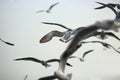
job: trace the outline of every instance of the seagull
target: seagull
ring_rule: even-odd
[[[87,38],[91,37],[91,35],[93,35],[96,31],[97,30],[101,29],[106,30],[113,30],[113,24],[115,26],[119,26],[120,28],[120,25],[114,23],[114,20],[111,26],[111,22],[113,21],[109,20],[111,21],[107,20],[109,21],[100,22],[96,22],[96,23],[85,28],[77,33],[69,44],[65,51],[63,53],[60,57],[60,61],[58,69],[58,71],[55,71],[55,75],[59,78],[57,79],[65,80],[69,80],[69,78],[66,74],[65,76],[64,69],[65,71],[65,65],[68,59],[74,52],[78,50],[78,48],[80,48],[82,44],[82,41],[86,39]],[[66,78],[66,79],[63,78],[67,77]]]
[[[44,66],[45,66],[45,68],[49,67],[52,66],[47,63],[56,62],[60,62],[60,60],[58,59],[53,59],[45,60],[47,61],[37,59],[32,57],[28,57],[24,58],[20,58],[14,60],[16,61],[23,60],[31,61],[35,62],[40,63]],[[68,63],[66,63],[66,65],[72,67],[72,65]]]
[[[53,7],[57,5],[58,3],[59,5],[58,1],[57,3],[52,4],[49,8],[48,10],[42,10],[36,11],[36,13],[45,12],[50,13]]]
[[[97,32],[95,33],[96,37],[98,34],[102,40],[106,38],[107,36],[107,35],[115,38],[120,41],[120,38],[115,35],[114,33],[110,32],[106,32],[102,30],[101,32]]]
[[[115,23],[114,20],[106,20],[108,21],[100,22],[96,22],[95,24],[88,26],[82,30],[79,30],[77,34],[76,33],[72,40],[69,44],[67,48],[65,50],[60,57],[60,61],[59,65],[58,70],[54,72],[54,74],[48,77],[44,77],[42,77],[47,79],[45,80],[49,79],[49,77],[56,78],[57,76],[57,79],[64,80],[71,80],[72,75],[70,72],[70,76],[66,75],[64,72],[66,63],[69,57],[76,51],[81,47],[82,43],[81,42],[87,38],[91,37],[91,35],[93,35],[96,31],[97,30],[101,29],[106,30],[112,30],[116,27],[119,27],[120,29],[120,25]],[[44,79],[40,79],[38,80],[42,80]]]
[[[99,41],[88,41],[84,42],[85,41],[81,42],[82,44],[87,43],[99,43],[103,45],[104,47],[109,48],[110,48],[110,47],[118,53],[120,54],[120,51],[119,51],[112,46],[112,45],[105,42]]]
[[[114,9],[117,5],[118,10],[120,10],[120,4],[111,4],[113,3],[106,4],[99,2],[96,3],[103,5],[94,9],[101,9],[107,7],[111,9],[115,14],[116,15],[115,20],[116,21],[120,22],[120,11],[117,11]]]
[[[49,41],[54,37],[61,37],[63,38],[59,39],[61,41],[65,43],[66,43],[72,39],[74,37],[70,37],[74,35],[78,32],[78,31],[83,29],[86,27],[80,27],[74,30],[67,27],[61,24],[55,23],[46,22],[42,22],[43,24],[56,25],[61,27],[67,29],[66,31],[62,32],[55,30],[50,32],[44,36],[40,39],[40,43],[44,43]]]
[[[84,57],[89,53],[95,51],[93,49],[91,50],[89,50],[83,53],[82,58],[80,58],[76,56],[71,56],[68,58],[78,58],[82,63],[84,61]]]
[[[7,42],[3,40],[0,38],[1,41],[8,45],[13,46],[14,46],[14,44],[9,42]]]

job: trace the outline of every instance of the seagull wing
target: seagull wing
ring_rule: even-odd
[[[110,6],[112,7],[115,7],[116,5],[117,4],[108,3],[110,4],[105,4]],[[94,9],[101,9],[107,7],[104,5],[96,8]]]
[[[9,42],[3,41],[5,40],[0,39],[1,41],[8,45],[13,46],[14,46],[14,44]]]
[[[31,61],[39,63],[42,63],[42,61],[38,59],[31,57],[27,57],[25,58],[21,58],[15,59],[15,61],[26,60],[27,61]]]
[[[103,45],[104,47],[109,48],[111,47],[113,50],[120,54],[120,51],[119,51],[110,44],[106,43],[107,42],[95,41],[91,41],[87,42],[82,42],[85,43],[99,43]]]
[[[95,51],[93,50],[89,50],[85,52],[82,57],[83,58],[89,53]]]
[[[57,3],[59,2],[55,3],[54,4],[50,6],[48,10],[50,11],[52,8],[58,4],[60,3]]]
[[[113,7],[117,6],[117,4],[108,3],[110,4],[107,4]]]
[[[40,43],[44,43],[49,41],[54,37],[61,37],[65,34],[63,32],[57,31],[52,31],[50,32],[44,36],[40,39]]]
[[[36,11],[36,13],[44,12],[48,10],[38,10],[40,11]]]
[[[73,30],[61,24],[55,23],[45,22],[41,22],[44,24],[55,25],[59,26],[66,29]]]
[[[79,57],[73,56],[68,57],[71,58],[77,58]]]
[[[58,78],[54,75],[50,75],[52,76],[48,76],[37,79],[39,80],[52,80]]]
[[[50,59],[46,61],[47,63],[54,62],[60,62],[60,60],[58,59]]]
[[[110,44],[107,45],[110,47],[118,53],[120,54],[120,51],[119,51]]]
[[[79,60],[83,62],[86,55],[91,52],[95,50],[89,50],[85,52],[84,53],[81,58],[78,59],[81,59]]]
[[[117,17],[117,11],[111,6],[110,5],[99,2],[95,2],[97,3],[107,7],[111,9],[115,14]],[[96,9],[96,8],[95,7],[95,9]],[[99,9],[99,8],[98,7],[98,9]],[[101,9],[101,8],[100,7],[100,9]]]
[[[101,9],[107,7],[105,6],[101,6],[99,7],[94,8],[96,9]]]
[[[60,62],[60,60],[58,59],[51,59],[46,61],[47,63],[54,62]],[[66,63],[66,65],[72,67],[72,65],[68,63]]]
[[[119,40],[120,42],[120,38],[115,35],[114,33],[110,32],[105,32],[105,34],[113,37]]]

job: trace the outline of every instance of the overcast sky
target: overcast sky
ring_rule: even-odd
[[[64,51],[68,45],[70,43],[63,43],[59,41],[59,38],[55,38],[53,39],[49,42],[44,44],[40,44],[39,41],[44,35],[53,30],[65,31],[65,29],[61,28],[62,27],[46,25],[41,23],[43,21],[50,22],[54,22],[62,24],[70,28],[75,29],[75,28],[90,25],[98,21],[109,19],[114,19],[115,17],[114,13],[109,9],[106,8],[101,10],[95,10],[94,8],[100,5],[94,2],[98,1],[106,3],[120,3],[120,0],[0,0],[0,37],[4,40],[15,44],[15,46],[10,46],[0,42],[0,80],[23,80],[26,74],[28,76],[27,80],[37,80],[38,78],[46,76],[51,75],[58,69],[58,63],[51,63],[52,66],[46,69],[40,64],[32,62],[24,61],[15,62],[14,59],[24,57],[34,57],[36,58],[45,60],[55,58],[59,58],[60,56]],[[91,49],[95,49],[92,53],[87,55],[85,59],[85,62],[81,62],[77,59],[71,59],[67,61],[73,65],[72,69],[71,67],[66,67],[65,71],[66,75],[68,73],[73,73],[72,80],[120,80],[120,68],[119,70],[120,64],[120,55],[117,53],[112,49],[108,49],[104,50],[104,48],[99,44],[85,44],[77,51],[72,55],[74,55],[80,57],[81,57],[84,52]],[[34,13],[37,11],[43,9],[48,9],[49,6],[57,2],[59,2],[59,4],[55,6],[50,14],[44,13]],[[108,37],[104,42],[107,42],[111,44],[116,48],[120,47],[120,42],[112,37]],[[87,39],[88,41],[93,40],[101,40],[92,36],[91,38]],[[113,32],[119,37],[120,37],[119,33]]]

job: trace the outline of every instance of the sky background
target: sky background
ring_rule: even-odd
[[[11,46],[7,45],[2,42],[0,42],[0,80],[23,80],[26,74],[28,76],[27,80],[37,80],[38,78],[46,76],[51,75],[58,69],[58,63],[51,63],[52,66],[46,69],[45,68],[45,67],[40,64],[28,61],[21,61],[17,62],[13,60],[17,58],[28,57],[34,57],[40,59],[46,60],[54,58],[59,58],[60,56],[64,51],[68,45],[70,43],[63,43],[59,41],[59,38],[55,38],[53,39],[49,42],[44,44],[40,44],[39,41],[44,35],[53,30],[65,31],[65,29],[61,28],[62,27],[46,25],[41,23],[42,21],[59,23],[73,29],[84,26],[90,25],[96,22],[96,21],[100,21],[108,19],[114,19],[115,17],[114,13],[109,9],[106,8],[102,10],[94,10],[95,6],[96,7],[100,5],[94,2],[98,1],[106,3],[120,3],[120,0],[0,0],[0,37],[4,40],[15,44],[15,46]],[[77,59],[71,59],[67,61],[73,65],[72,69],[71,67],[66,67],[65,73],[73,73],[72,80],[120,80],[120,68],[119,70],[120,64],[120,55],[117,53],[112,49],[108,49],[104,50],[102,46],[99,44],[84,44],[80,49],[76,51],[73,55],[80,57],[81,57],[84,52],[88,50],[94,49],[94,52],[91,53],[86,56],[85,61],[86,62],[81,62]],[[35,12],[42,9],[48,9],[48,7],[57,2],[59,2],[59,4],[55,6],[50,14],[44,13],[45,12],[36,14]],[[107,42],[111,44],[116,48],[120,47],[120,42],[112,37],[108,37],[104,42]],[[87,39],[88,41],[93,40],[101,40],[95,37],[90,37],[92,38]],[[120,37],[119,33],[113,32],[119,37]]]

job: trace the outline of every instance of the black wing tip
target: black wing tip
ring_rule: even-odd
[[[14,59],[14,61],[19,61],[21,59]]]

